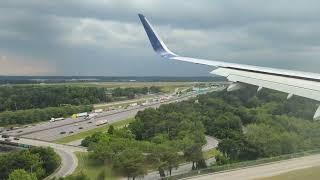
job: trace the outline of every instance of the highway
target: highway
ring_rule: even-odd
[[[234,170],[227,171],[203,175],[186,178],[184,179],[203,180],[210,180],[215,179],[220,180],[235,180],[233,179],[241,180],[256,179],[273,176],[291,171],[297,170],[299,169],[303,169],[320,165],[320,154],[315,154],[317,155],[313,155],[297,158],[270,163],[245,168],[241,168]]]
[[[169,100],[162,102],[157,102],[151,103],[145,106],[141,106],[131,107],[127,109],[119,109],[105,112],[101,113],[96,117],[90,120],[86,120],[83,118],[68,118],[64,120],[52,122],[44,122],[32,125],[22,128],[14,130],[4,132],[3,134],[7,134],[11,136],[16,136],[47,141],[52,141],[74,134],[96,128],[97,127],[95,123],[98,121],[107,119],[109,124],[116,122],[135,116],[137,112],[151,107],[154,108],[158,107],[162,104],[172,103],[173,102],[185,100],[191,97],[194,97],[201,93],[192,93],[187,95],[179,97],[175,97]],[[221,90],[225,87],[219,88],[214,88],[209,91],[215,91]],[[205,91],[200,94],[209,92]]]

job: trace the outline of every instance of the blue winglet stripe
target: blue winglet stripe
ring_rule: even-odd
[[[144,15],[140,14],[138,14],[139,17],[148,37],[153,48],[155,52],[156,52],[162,56],[162,57],[169,58],[176,56],[176,55],[171,52],[168,52],[165,47],[161,44],[160,39],[154,31],[151,26],[146,19]]]
[[[165,51],[163,47],[157,37],[143,15],[141,14],[139,14],[139,17],[143,25],[149,39],[153,48],[156,52],[161,51]]]

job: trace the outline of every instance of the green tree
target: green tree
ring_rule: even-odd
[[[37,154],[33,154],[28,150],[20,150],[22,151],[17,151],[9,153],[2,155],[0,155],[0,179],[6,179],[13,170],[18,169],[23,169],[28,172],[35,173],[38,178],[42,178],[45,174],[44,168],[42,167],[43,163],[41,160],[40,156]]]
[[[30,152],[33,154],[38,154],[41,159],[41,162],[43,162],[43,165],[45,172],[46,170],[45,174],[48,175],[55,171],[58,167],[60,162],[61,161],[59,156],[55,153],[53,149],[49,147],[48,148],[40,147],[34,147],[30,149]]]
[[[120,154],[118,154],[114,162],[114,167],[121,173],[129,178],[132,177],[133,179],[134,180],[136,177],[145,175],[147,172],[145,165],[145,160],[144,156],[141,151],[138,150],[134,148],[129,148],[125,150]]]
[[[37,180],[37,178],[35,174],[26,172],[25,170],[21,169],[17,169],[15,170],[11,173],[10,174],[8,180]]]
[[[107,134],[113,134],[114,130],[114,126],[112,125],[110,125],[107,132],[109,133]]]
[[[273,156],[280,155],[282,150],[281,151],[280,136],[280,132],[270,126],[263,124],[255,125],[257,124],[251,124],[253,125],[248,125],[247,130],[246,137],[250,143],[254,144],[259,147],[262,151],[264,156]]]
[[[198,168],[197,164],[203,159],[202,148],[203,147],[199,144],[193,143],[195,144],[191,144],[185,149],[184,154],[185,157],[187,161],[191,161],[192,163],[192,168],[193,170]]]
[[[171,177],[171,173],[173,168],[177,168],[179,165],[180,157],[178,153],[178,150],[175,148],[165,144],[157,144],[159,145],[154,145],[152,152],[148,157],[149,161],[153,163],[158,170],[161,177],[165,177],[164,170],[167,170]]]
[[[90,143],[96,143],[100,141],[108,141],[110,139],[108,135],[105,133],[101,132],[97,132],[93,134],[93,135],[85,137],[81,142],[81,145],[85,147],[89,147]]]

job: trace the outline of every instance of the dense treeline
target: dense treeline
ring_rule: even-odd
[[[202,151],[202,147],[206,142],[204,133],[205,129],[196,114],[189,114],[185,115],[180,113],[169,113],[171,106],[162,106],[157,110],[150,108],[140,112],[136,116],[136,121],[125,128],[119,129],[115,129],[111,125],[107,133],[97,133],[91,136],[87,137],[82,141],[82,145],[88,147],[91,153],[91,157],[101,163],[107,162],[113,165],[114,170],[128,177],[135,177],[143,175],[147,172],[146,168],[157,169],[163,178],[166,174],[171,174],[172,169],[178,167],[180,162],[189,161],[193,163],[193,169],[206,167]]]
[[[317,130],[320,126],[319,122],[313,122],[312,117],[316,107],[316,102],[299,97],[294,97],[286,101],[286,94],[269,90],[263,90],[257,94],[255,87],[248,87],[234,92],[221,92],[202,95],[195,99],[175,104],[164,105],[156,110],[148,110],[138,113],[137,120],[129,126],[132,131],[138,140],[146,140],[151,139],[159,134],[163,134],[167,136],[169,140],[174,139],[181,133],[181,128],[192,125],[196,122],[205,128],[205,133],[221,139],[218,148],[225,156],[219,158],[220,163],[230,162],[274,156],[289,153],[320,147],[320,134]],[[189,119],[189,123],[184,121]]]
[[[30,149],[21,150],[17,150],[9,153],[0,154],[0,179],[26,179],[28,178],[33,179],[42,179],[47,176],[51,174],[59,166],[60,162],[60,157],[56,154],[52,148],[34,147]]]
[[[64,86],[60,85],[54,86],[33,86],[4,86],[0,87],[0,111],[9,111],[22,110],[36,108],[57,107],[65,105],[86,105],[114,101],[118,97],[124,97],[130,99],[134,98],[135,95],[151,93],[156,93],[160,92],[160,87],[150,86],[152,87],[118,88],[108,90],[107,88],[97,87],[73,86]],[[107,96],[105,92],[110,92],[112,96]]]
[[[115,129],[111,125],[107,133],[97,133],[91,136],[87,137],[82,141],[82,145],[89,147],[91,157],[101,163],[107,162],[113,165],[113,169],[126,176],[134,178],[146,174],[148,168],[157,169],[163,178],[166,174],[171,174],[172,169],[178,167],[180,162],[187,161],[193,162],[193,169],[206,167],[201,149],[206,142],[204,134],[204,128],[201,123],[198,123],[193,120],[194,116],[190,117],[184,116],[183,118],[179,118],[180,114],[170,114],[165,120],[155,119],[150,119],[151,121],[144,128],[151,128],[155,122],[159,127],[156,131],[151,131],[147,134],[138,134],[135,130],[139,129],[141,125],[147,121],[148,116],[154,114],[157,110],[151,109],[151,108],[139,113],[136,117],[138,123],[133,123],[128,127],[120,129]],[[162,127],[158,124],[161,121],[171,127],[170,128]],[[167,106],[163,106],[159,109],[163,109],[163,113],[165,113]],[[169,120],[173,120],[170,125]],[[183,155],[178,153],[183,151]],[[177,125],[180,128],[176,129]]]
[[[38,122],[42,121],[46,121],[53,117],[67,117],[79,112],[88,112],[92,110],[94,106],[90,105],[75,106],[65,105],[67,106],[57,107],[51,107],[40,109],[30,109],[26,110],[10,111],[1,112],[0,115],[0,126],[4,126],[14,124],[26,124]]]
[[[67,104],[74,105],[85,105],[97,103],[107,101],[106,96],[104,88],[90,87],[68,86],[4,86],[0,88],[0,111],[20,110],[36,108],[56,107]]]

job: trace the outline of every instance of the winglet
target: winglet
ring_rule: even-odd
[[[138,14],[139,17],[144,28],[152,46],[155,52],[159,54],[161,56],[165,58],[169,58],[177,56],[177,55],[170,51],[163,42],[159,36],[153,29],[153,28],[144,15],[140,14]]]

